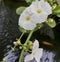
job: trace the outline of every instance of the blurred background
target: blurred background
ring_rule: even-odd
[[[0,61],[2,61],[3,57],[7,57],[6,62],[10,62],[8,61],[13,62],[17,61],[15,62],[17,62],[19,55],[20,51],[17,49],[16,48],[15,52],[12,52],[10,51],[12,46],[13,46],[13,42],[17,40],[15,39],[20,37],[19,36],[21,35],[21,33],[18,27],[18,21],[19,15],[16,14],[16,8],[18,8],[18,7],[23,5],[24,6],[28,6],[28,4],[23,0],[0,0]],[[35,38],[39,40],[41,45],[39,46],[43,48],[44,48],[44,54],[47,54],[45,55],[47,56],[43,55],[44,56],[42,60],[42,62],[46,62],[46,61],[50,62],[48,61],[53,62],[60,62],[60,26],[59,21],[60,23],[60,18],[59,18],[55,16],[53,17],[56,19],[57,25],[56,27],[52,29],[48,26],[46,25],[41,28],[41,29],[34,33],[37,33],[35,34],[33,33],[32,39],[36,39]],[[27,36],[27,34],[24,35],[22,40],[25,41],[25,40]],[[60,3],[60,0],[57,0],[58,4]],[[51,54],[51,58],[49,57]],[[24,43],[23,41],[22,43]]]

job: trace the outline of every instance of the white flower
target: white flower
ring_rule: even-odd
[[[36,15],[35,20],[32,21],[35,23],[40,23],[45,22],[49,14],[50,15],[52,12],[52,7],[48,4],[50,3],[46,2],[43,0],[40,1],[36,0],[37,1],[32,2],[31,6],[30,4],[31,12],[32,12]]]
[[[34,18],[35,15],[31,13],[30,9],[31,8],[27,7],[20,16],[19,19],[19,26],[20,26],[26,30],[31,30],[35,28],[36,26],[36,24],[32,21],[35,20],[35,16]]]
[[[19,25],[26,30],[31,30],[35,28],[37,23],[41,23],[46,21],[49,14],[50,15],[52,12],[52,7],[48,4],[50,3],[46,2],[43,0],[39,1],[37,0],[33,2],[32,3],[30,6],[25,9],[19,18]]]
[[[26,56],[25,58],[25,62],[29,62],[29,61],[33,60],[34,57],[36,61],[39,62],[40,62],[41,56],[42,58],[43,50],[42,48],[39,48],[39,45],[38,40],[34,40],[36,41],[33,43],[33,46],[32,53]]]

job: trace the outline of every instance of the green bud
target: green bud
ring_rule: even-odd
[[[17,45],[17,42],[13,42],[14,45]]]
[[[37,28],[40,29],[43,25],[44,24],[37,24]]]
[[[54,4],[52,7],[53,10],[56,8],[57,4]]]
[[[18,39],[17,42],[18,45],[21,45],[20,39]]]
[[[50,18],[45,22],[52,28],[54,28],[56,25],[56,23],[54,19]]]
[[[22,49],[22,46],[18,47],[21,49]]]
[[[6,58],[4,57],[2,62],[5,62],[6,60]]]

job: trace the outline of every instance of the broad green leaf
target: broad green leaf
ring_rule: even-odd
[[[24,0],[28,3],[31,3],[31,0]]]
[[[28,3],[33,3],[31,2],[36,0],[24,0]]]
[[[53,10],[53,14],[54,14],[59,17],[60,17],[60,5],[59,5]]]
[[[54,20],[50,18],[45,22],[52,28],[53,28],[57,25],[56,24],[55,20]]]
[[[20,7],[16,9],[16,13],[19,15],[23,12],[26,7]]]
[[[57,14],[58,17],[60,17],[60,14]]]
[[[56,6],[57,7],[53,10],[53,14],[57,14],[55,15],[60,14],[60,5]]]

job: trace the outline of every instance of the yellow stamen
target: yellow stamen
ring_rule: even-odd
[[[26,21],[29,21],[30,20],[30,16],[26,16]]]
[[[37,11],[38,15],[39,14],[42,12],[39,8]]]

